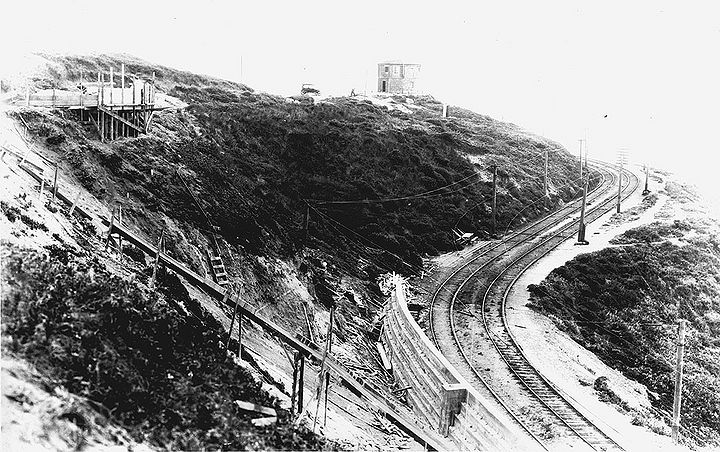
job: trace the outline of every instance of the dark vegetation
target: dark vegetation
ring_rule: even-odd
[[[617,242],[632,245],[581,255],[554,271],[539,285],[529,286],[533,307],[547,314],[576,341],[599,356],[605,363],[621,371],[628,377],[644,384],[660,396],[654,402],[657,408],[672,410],[676,331],[677,319],[682,318],[688,321],[682,420],[684,426],[720,441],[720,319],[720,241],[715,233],[704,224],[676,221],[672,224],[654,224],[631,230],[616,238]],[[683,247],[672,243],[667,238],[681,238]]]
[[[453,109],[456,118],[440,118],[441,104],[428,96],[410,99],[400,96],[395,101],[413,103],[413,113],[405,113],[353,98],[337,98],[311,106],[292,103],[283,98],[255,92],[242,85],[154,65],[126,56],[69,57],[46,56],[50,61],[46,77],[36,81],[59,87],[74,86],[83,71],[84,77],[124,62],[128,73],[148,78],[154,70],[159,88],[189,104],[189,109],[159,114],[151,135],[104,145],[98,142],[90,124],[80,129],[74,119],[59,112],[53,116],[25,113],[33,131],[67,159],[80,183],[107,201],[127,192],[143,206],[127,209],[127,215],[137,222],[156,213],[164,213],[192,227],[208,227],[175,173],[180,168],[224,238],[252,253],[288,256],[305,246],[321,248],[356,269],[358,252],[365,258],[361,266],[374,275],[380,268],[416,272],[423,256],[455,248],[453,227],[486,235],[490,228],[490,165],[498,164],[500,181],[498,223],[502,228],[537,216],[578,194],[575,166],[573,157],[553,142],[522,132],[519,128],[461,109]],[[434,190],[432,196],[392,202],[332,205],[317,203],[330,200],[364,200],[404,197]],[[550,200],[542,200],[543,151],[550,150],[553,194]],[[462,154],[483,157],[483,168],[474,167]],[[309,238],[305,240],[304,219],[309,209]]]
[[[267,394],[249,372],[235,364],[219,345],[223,342],[218,325],[200,311],[188,316],[177,313],[178,303],[191,301],[181,284],[170,275],[161,276],[161,287],[173,299],[139,288],[135,283],[111,274],[96,260],[91,260],[65,246],[47,246],[47,254],[30,251],[16,251],[4,261],[5,278],[9,281],[9,295],[3,299],[2,315],[4,346],[26,358],[69,390],[90,400],[107,416],[125,426],[135,438],[171,450],[227,449],[231,450],[302,449],[326,449],[335,447],[305,428],[292,426],[288,413],[278,407],[277,400]],[[235,399],[278,408],[279,423],[268,427],[254,427],[247,415],[236,408]]]
[[[48,231],[47,227],[42,223],[35,220],[22,213],[20,209],[14,206],[9,206],[5,201],[0,201],[0,209],[9,221],[13,222],[18,219],[32,230],[38,229],[46,232]]]

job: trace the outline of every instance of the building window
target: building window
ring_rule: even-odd
[[[389,72],[389,66],[385,66],[384,68],[384,72],[387,73]]]
[[[384,79],[382,82],[382,87],[381,92],[387,92],[387,83]]]

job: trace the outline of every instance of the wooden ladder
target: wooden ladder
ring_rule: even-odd
[[[228,285],[229,281],[226,269],[223,263],[221,256],[214,250],[208,250],[207,252],[210,263],[210,266],[216,283],[224,287]]]

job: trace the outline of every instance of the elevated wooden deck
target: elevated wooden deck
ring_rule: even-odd
[[[139,134],[148,132],[155,111],[171,108],[172,104],[155,102],[156,92],[153,72],[153,82],[145,81],[132,77],[126,87],[125,68],[122,64],[120,74],[120,88],[116,87],[116,75],[111,67],[109,73],[109,79],[105,81],[105,73],[98,71],[97,82],[84,83],[81,77],[77,90],[46,89],[30,93],[30,87],[26,88],[25,99],[16,99],[15,104],[30,107],[64,108],[78,111],[80,121],[88,121],[95,125],[102,141],[126,137],[135,137]]]

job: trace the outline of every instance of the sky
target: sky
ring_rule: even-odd
[[[442,101],[501,119],[560,142],[571,152],[577,152],[580,138],[586,139],[590,155],[613,161],[619,148],[626,149],[634,163],[648,163],[678,172],[709,194],[720,193],[716,133],[720,120],[720,2],[708,1],[496,1],[489,2],[419,1],[207,1],[165,0],[116,2],[4,0],[0,38],[0,52],[48,51],[65,53],[124,52],[165,65],[243,82],[255,89],[283,95],[297,94],[302,83],[313,83],[326,95],[375,90],[377,63],[388,59],[422,64],[421,89]]]

